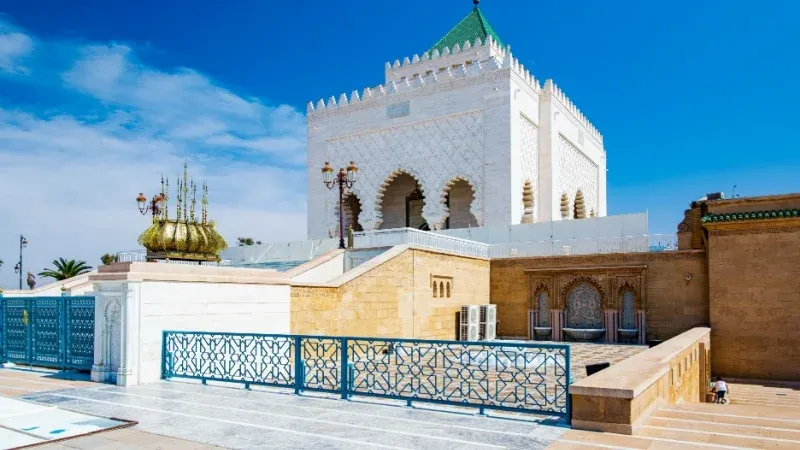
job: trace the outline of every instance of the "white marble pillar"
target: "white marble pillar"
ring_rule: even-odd
[[[95,335],[94,362],[91,373],[91,381],[124,385],[136,384],[138,353],[138,283],[129,283],[125,281],[116,281],[112,282],[98,282],[94,283],[95,299]]]

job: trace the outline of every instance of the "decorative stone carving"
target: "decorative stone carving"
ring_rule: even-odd
[[[426,199],[423,215],[431,227],[441,226],[448,215],[444,198],[437,198],[437,193],[445,192],[447,185],[451,180],[462,179],[467,180],[476,192],[470,210],[480,225],[483,221],[482,197],[484,152],[483,112],[479,111],[449,116],[426,121],[334,138],[327,141],[327,152],[331,161],[370,161],[370,169],[359,172],[360,177],[351,190],[362,200],[359,221],[364,229],[375,229],[380,225],[382,218],[380,204],[385,186],[400,173],[407,173],[416,179]],[[328,211],[337,210],[338,193],[333,190],[328,193]],[[338,216],[329,213],[327,226],[329,230],[336,231]],[[376,193],[378,197],[366,196],[362,193]]]
[[[569,199],[567,194],[566,193],[562,193],[560,205],[560,210],[562,219],[568,219],[569,217]]]
[[[576,194],[574,206],[573,217],[576,219],[582,219],[586,218],[586,212],[584,198],[582,191],[579,189]]]
[[[636,329],[635,295],[631,289],[625,289],[622,295],[621,316],[621,328],[628,330]]]
[[[599,205],[599,167],[587,157],[576,147],[562,136],[559,136],[559,182],[558,191],[572,193],[581,190],[585,200],[585,204],[588,208],[597,209]]]

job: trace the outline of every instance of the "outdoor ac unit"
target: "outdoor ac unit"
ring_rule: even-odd
[[[462,306],[461,310],[459,339],[465,341],[478,341],[480,338],[479,331],[480,307],[477,305],[470,305],[466,306]]]
[[[488,341],[494,340],[496,337],[496,305],[480,305],[480,339]]]

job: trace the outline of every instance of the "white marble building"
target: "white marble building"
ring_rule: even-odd
[[[321,181],[320,170],[327,160],[337,169],[355,160],[359,167],[359,178],[344,200],[348,223],[357,230],[384,229],[406,227],[438,229],[504,225],[606,215],[606,158],[602,136],[551,79],[542,84],[510,53],[477,7],[427,52],[386,64],[384,84],[308,104],[308,237],[312,239],[338,236],[338,190],[328,190]],[[574,207],[579,190],[586,207]]]

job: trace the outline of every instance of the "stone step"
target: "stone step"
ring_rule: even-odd
[[[649,425],[644,425],[635,433],[639,437],[645,437],[667,439],[690,443],[717,445],[732,448],[761,449],[797,449],[800,445],[800,440],[793,440],[763,437],[753,437],[740,434],[715,431],[712,424],[709,430],[697,430],[679,429]]]
[[[714,444],[693,442],[683,439],[677,439],[657,437],[632,436],[571,430],[560,437],[558,441],[552,444],[548,449],[561,450],[604,449],[636,449],[659,450],[673,449],[690,450],[704,450],[740,448]]]
[[[747,416],[736,414],[718,414],[665,409],[663,410],[656,410],[651,417],[683,419],[703,421],[715,423],[735,425],[740,424],[794,430],[800,430],[800,421],[788,420],[777,420],[772,418],[768,418],[753,416]]]
[[[718,414],[738,416],[753,417],[781,420],[800,421],[800,411],[789,410],[782,408],[769,405],[739,405],[727,404],[727,405],[707,403],[685,403],[680,405],[670,405],[658,408],[666,411],[675,410],[696,413]]]
[[[652,417],[647,421],[647,425],[665,428],[679,429],[691,431],[711,431],[730,434],[736,434],[755,438],[762,437],[783,439],[800,442],[800,430],[795,430],[776,427],[767,427],[755,425],[741,424],[729,424],[710,421],[691,419],[668,418],[658,417]]]

